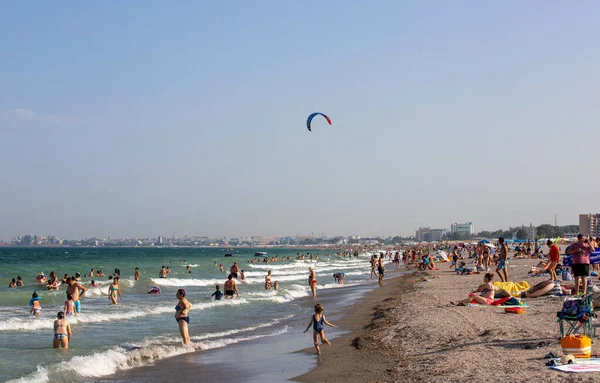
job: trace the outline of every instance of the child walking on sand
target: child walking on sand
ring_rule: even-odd
[[[312,317],[304,333],[308,331],[311,325],[313,326],[313,339],[315,347],[317,351],[317,355],[321,355],[321,351],[319,346],[318,339],[319,335],[321,338],[321,342],[331,346],[331,342],[325,338],[324,329],[324,323],[331,327],[336,327],[335,325],[328,322],[323,315],[324,309],[321,304],[316,304],[314,308],[315,313]]]

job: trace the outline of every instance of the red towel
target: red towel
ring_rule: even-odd
[[[498,306],[502,304],[511,299],[511,297],[506,297],[502,298],[495,300],[491,303],[491,305],[496,306]]]

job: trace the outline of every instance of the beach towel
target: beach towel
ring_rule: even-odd
[[[551,368],[559,371],[571,373],[590,372],[600,372],[600,358],[592,358],[590,359],[576,359],[576,363],[574,364],[559,365],[551,366]],[[557,361],[561,361],[558,358]]]
[[[521,291],[527,291],[530,287],[529,283],[525,281],[520,282],[494,282],[493,284],[496,289],[499,290],[503,289],[510,293],[511,295],[516,297],[520,297]]]
[[[498,306],[505,303],[506,302],[512,298],[510,297],[506,297],[502,298],[495,300],[490,304],[493,306]]]

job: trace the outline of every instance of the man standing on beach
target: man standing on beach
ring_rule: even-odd
[[[587,277],[589,276],[590,262],[590,253],[594,251],[589,242],[582,233],[577,236],[578,241],[567,248],[567,254],[572,255],[572,270],[575,281],[575,294],[579,294],[579,289],[582,283],[583,285],[583,294],[587,294]]]
[[[75,281],[75,277],[72,277],[67,280],[68,286],[66,291],[67,295],[71,295],[73,301],[74,301],[76,313],[81,313],[81,305],[80,298],[87,290],[83,285]]]
[[[504,237],[500,237],[498,241],[500,248],[499,261],[498,266],[496,271],[500,278],[502,282],[508,282],[507,259],[508,253],[508,249],[504,241]]]

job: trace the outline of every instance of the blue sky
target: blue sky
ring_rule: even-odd
[[[315,233],[357,235],[410,234],[419,226],[449,227],[452,222],[473,221],[478,231],[525,223],[551,223],[556,213],[560,224],[577,223],[578,213],[597,211],[599,122],[600,54],[598,47],[600,3],[594,2],[437,2],[261,1],[220,3],[208,2],[107,2],[3,3],[0,15],[0,137],[1,143],[0,240],[28,232],[70,238],[94,236],[217,235],[279,235]],[[315,118],[312,134],[305,129],[305,117],[313,111],[323,111],[333,119],[333,127]]]

